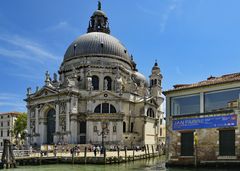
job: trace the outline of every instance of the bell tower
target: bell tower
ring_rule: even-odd
[[[94,32],[101,32],[105,33],[110,34],[110,30],[107,16],[106,15],[101,9],[101,3],[102,2],[98,1],[98,8],[93,14],[90,19],[88,28],[87,33]]]
[[[150,90],[151,96],[156,97],[158,100],[159,96],[160,98],[162,93],[162,88],[161,84],[162,82],[162,78],[163,78],[159,67],[157,61],[155,61],[155,63],[152,69],[152,74],[149,76],[150,80]]]

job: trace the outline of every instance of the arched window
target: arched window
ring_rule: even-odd
[[[135,123],[131,122],[131,132],[133,132],[134,124]]]
[[[116,113],[116,110],[114,106],[112,105],[110,105],[110,113]]]
[[[107,75],[104,79],[104,87],[107,86],[107,88],[105,89],[110,90],[112,89],[112,79],[108,76]],[[106,84],[108,85],[105,85]]]
[[[94,113],[101,113],[101,104],[100,104],[95,108]]]
[[[147,116],[154,118],[155,118],[155,116],[154,112],[152,108],[149,108],[147,111]]]
[[[99,80],[98,76],[94,75],[93,77],[92,75],[92,82],[93,90],[99,90]]]
[[[103,104],[99,104],[94,110],[94,113],[116,113],[116,110],[114,106],[108,103],[101,103]]]
[[[157,79],[154,80],[154,85],[157,85]]]
[[[154,80],[151,80],[151,86],[155,85],[154,84]]]
[[[113,132],[117,132],[117,128],[115,124],[113,127]]]
[[[123,131],[125,134],[126,130],[126,122],[123,122]]]
[[[48,144],[52,144],[54,141],[53,137],[54,137],[55,130],[56,118],[56,113],[54,109],[50,109],[47,114],[47,132],[46,130],[47,134],[47,142]]]
[[[100,113],[109,113],[109,104],[107,103],[102,103],[102,112]]]

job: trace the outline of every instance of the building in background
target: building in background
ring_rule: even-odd
[[[33,92],[29,87],[26,100],[28,111],[28,131],[31,143],[36,145],[60,143],[77,144],[101,144],[103,139],[105,144],[114,145],[125,145],[129,147],[137,145],[141,146],[147,144],[157,145],[164,139],[163,112],[161,111],[163,102],[161,82],[162,84],[162,75],[157,63],[154,64],[149,82],[137,69],[132,56],[118,39],[110,35],[110,30],[107,16],[101,9],[101,3],[91,17],[88,26],[87,33],[79,37],[73,41],[66,51],[63,61],[58,71],[59,75],[55,74],[52,79],[46,71],[45,85]]]
[[[175,85],[174,89],[163,92],[166,96],[166,118],[167,136],[166,136],[168,164],[186,165],[195,164],[195,163],[200,164],[205,162],[213,161],[232,160],[240,158],[240,136],[239,132],[240,82],[240,73],[222,75],[221,77],[210,77],[206,80],[193,84]]]
[[[3,139],[7,139],[11,141],[13,144],[15,139],[12,135],[11,132],[13,130],[15,121],[20,114],[21,113],[15,112],[8,112],[6,113],[0,113],[0,150],[3,150]]]

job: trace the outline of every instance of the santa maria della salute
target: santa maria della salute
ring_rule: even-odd
[[[82,35],[72,42],[67,49],[58,72],[52,79],[47,71],[45,75],[45,85],[34,92],[33,93],[29,87],[26,99],[28,111],[28,134],[31,135],[30,144],[34,144],[39,146],[45,144],[101,144],[103,140],[105,145],[136,146],[142,146],[148,144],[157,145],[163,142],[165,134],[162,108],[163,99],[161,86],[162,78],[161,71],[156,61],[153,66],[148,82],[145,76],[138,72],[136,65],[128,51],[119,40],[110,34],[110,28],[107,15],[101,10],[101,3],[98,8],[92,15],[88,24],[87,33]]]

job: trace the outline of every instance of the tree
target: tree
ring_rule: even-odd
[[[27,136],[25,131],[27,127],[27,114],[25,113],[21,113],[23,114],[18,115],[17,119],[15,120],[14,125],[12,132],[12,133],[16,140],[16,145],[19,145],[19,141],[21,141],[25,139],[26,137]]]

